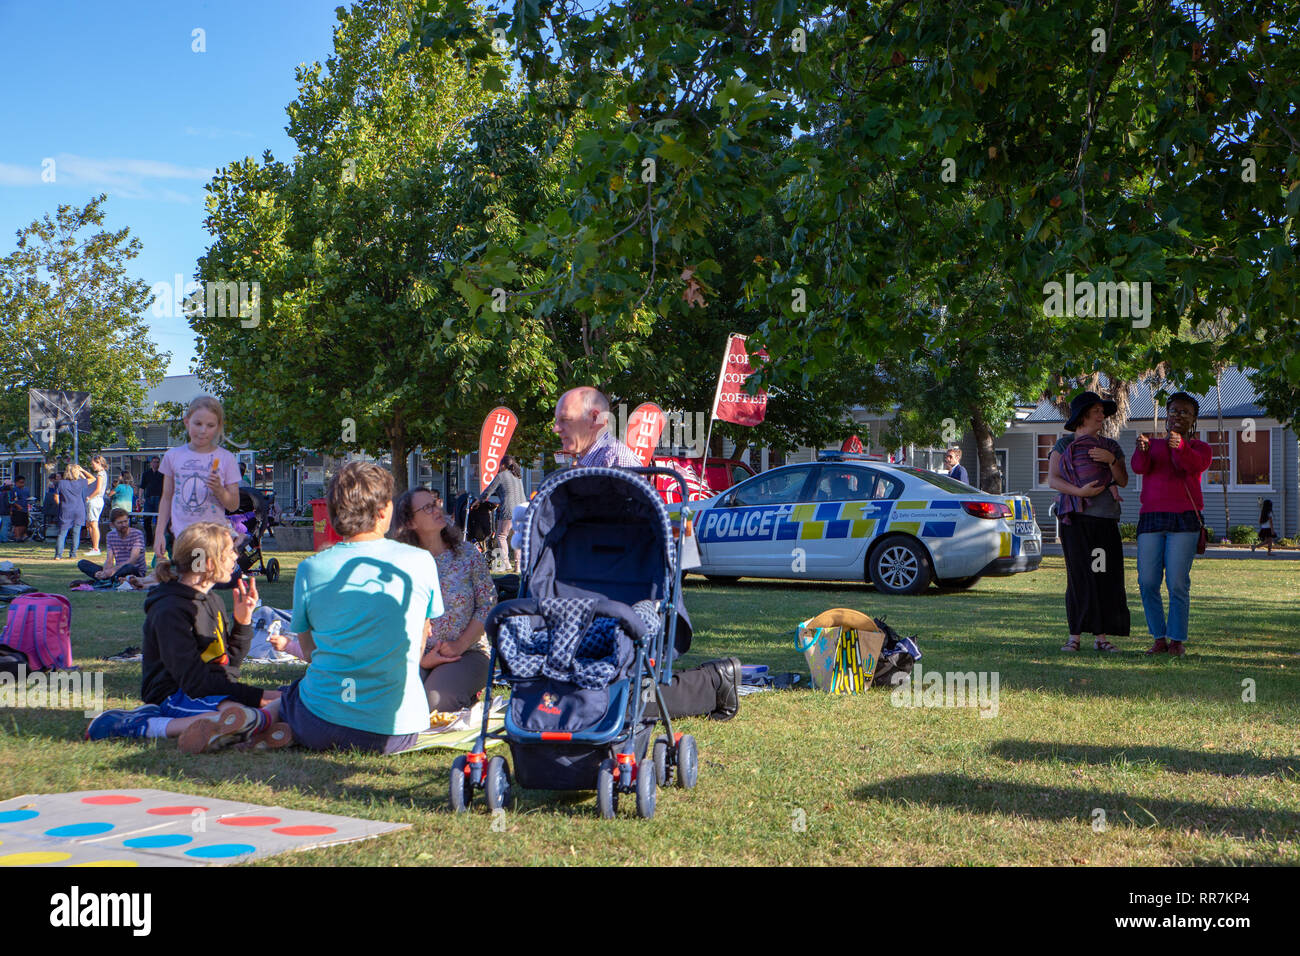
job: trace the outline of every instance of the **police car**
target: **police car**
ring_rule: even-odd
[[[818,462],[785,466],[759,474],[710,499],[692,504],[693,525],[702,563],[691,570],[723,583],[745,577],[829,580],[868,580],[886,594],[916,594],[935,582],[944,587],[968,588],[984,575],[1006,575],[1038,569],[1042,558],[1042,537],[1028,497],[990,495],[947,476],[843,453],[824,453]]]

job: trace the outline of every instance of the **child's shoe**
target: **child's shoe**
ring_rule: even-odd
[[[143,738],[147,735],[148,719],[161,716],[161,709],[155,705],[146,705],[134,710],[108,710],[96,716],[89,725],[85,733],[85,740],[99,740],[116,737],[133,738]]]
[[[265,720],[260,711],[240,705],[237,709],[228,709],[218,719],[200,719],[184,730],[178,740],[178,749],[187,754],[208,753],[223,749],[241,741],[262,728]]]
[[[278,749],[291,745],[293,741],[292,731],[286,722],[276,722],[267,725],[262,730],[254,732],[248,739],[235,745],[234,749],[241,751],[252,751],[257,752]]]

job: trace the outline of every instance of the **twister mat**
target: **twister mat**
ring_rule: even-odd
[[[147,789],[125,789],[21,796],[0,802],[0,866],[190,866],[240,863],[291,852],[367,839],[410,827],[406,824],[388,823]]]

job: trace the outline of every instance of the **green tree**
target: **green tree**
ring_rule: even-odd
[[[1160,4],[1064,0],[1011,4],[981,0],[926,4],[859,1],[819,5],[814,15],[785,0],[682,5],[629,0],[590,11],[573,2],[536,0],[501,15],[532,91],[562,75],[584,91],[620,78],[615,98],[577,98],[563,118],[581,113],[590,125],[578,142],[583,163],[567,177],[568,213],[536,224],[527,241],[553,249],[554,262],[530,303],[536,311],[567,300],[585,307],[594,288],[629,287],[624,314],[649,305],[661,318],[685,312],[681,275],[715,277],[707,227],[778,198],[784,207],[780,255],[746,267],[747,309],[761,318],[754,341],[772,353],[771,379],[799,379],[834,368],[848,350],[870,361],[922,347],[923,332],[900,323],[912,300],[946,301],[962,271],[1003,275],[1010,294],[1006,310],[971,317],[976,338],[1005,321],[1027,330],[1043,312],[1045,284],[1073,272],[1080,280],[1151,283],[1151,321],[1110,314],[1064,328],[1061,353],[1089,366],[1096,355],[1150,368],[1163,361],[1208,385],[1214,360],[1203,343],[1154,336],[1225,308],[1249,315],[1254,332],[1229,342],[1231,357],[1245,362],[1274,350],[1269,373],[1293,370],[1296,341],[1272,334],[1294,328],[1296,269],[1294,220],[1300,201],[1300,143],[1293,112],[1300,54],[1294,5]],[[467,3],[447,3],[442,18],[414,22],[420,43],[438,43],[479,16]],[[978,208],[945,232],[925,228],[975,194]],[[482,259],[489,275],[514,253],[490,248]],[[652,181],[629,180],[623,171],[651,162]],[[808,312],[792,307],[801,289]]]
[[[105,195],[99,195],[82,207],[67,204],[18,231],[15,251],[0,259],[0,413],[0,440],[10,442],[28,435],[28,388],[86,391],[91,395],[91,431],[81,436],[81,447],[88,450],[111,443],[120,432],[132,448],[137,438],[132,423],[139,417],[147,389],[161,381],[171,356],[157,351],[142,316],[151,299],[148,283],[130,277],[128,263],[138,254],[141,243],[126,230],[103,230]],[[66,454],[71,445],[71,435],[59,437],[58,450]]]
[[[538,153],[525,148],[533,131],[498,85],[503,72],[495,62],[466,74],[450,49],[397,53],[406,36],[404,13],[396,3],[366,0],[338,13],[334,57],[298,71],[299,97],[289,106],[289,130],[301,152],[294,164],[248,159],[220,170],[209,188],[207,225],[215,240],[199,264],[199,279],[259,282],[263,290],[257,322],[198,311],[191,323],[199,334],[199,373],[218,384],[235,428],[256,446],[283,455],[305,446],[326,453],[388,449],[400,490],[406,484],[402,462],[413,447],[463,450],[477,445],[478,427],[489,408],[504,402],[533,415],[555,389],[553,349],[540,322],[511,312],[486,310],[497,321],[469,317],[443,266],[485,242],[508,243],[518,238],[521,213],[542,203]]]

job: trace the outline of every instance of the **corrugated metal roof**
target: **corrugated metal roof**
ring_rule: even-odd
[[[1251,371],[1233,367],[1224,370],[1220,379],[1223,403],[1223,417],[1228,418],[1269,417],[1268,412],[1256,402],[1258,395],[1251,382]],[[1129,391],[1129,415],[1132,420],[1153,419],[1154,406],[1151,383],[1147,380],[1131,385]],[[1041,399],[1024,421],[1029,422],[1060,422],[1066,419],[1053,404]],[[1219,415],[1218,388],[1212,388],[1205,394],[1192,393],[1199,403],[1201,419]],[[1157,386],[1164,398],[1178,389],[1164,381]],[[1163,405],[1158,412],[1160,420],[1164,417]],[[1103,384],[1108,381],[1103,375]]]

